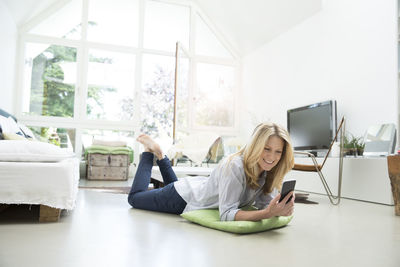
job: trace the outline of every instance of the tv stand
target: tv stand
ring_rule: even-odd
[[[386,157],[344,157],[343,163],[342,197],[347,198],[372,202],[390,205],[394,204],[388,172],[388,166]],[[297,190],[322,194],[326,194],[320,179],[316,173],[312,173],[295,171],[291,171],[287,174],[286,179],[293,179],[297,180],[296,187]],[[331,188],[333,194],[337,195],[338,183],[339,157],[329,157],[324,165],[323,172],[328,184]],[[310,164],[311,158],[296,157],[295,162],[299,164]],[[317,158],[318,163],[321,165],[323,158]]]

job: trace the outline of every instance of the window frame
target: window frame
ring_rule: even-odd
[[[43,21],[55,11],[68,4],[69,0],[62,0],[55,3],[27,23],[20,27],[17,52],[16,96],[14,101],[17,118],[23,123],[30,126],[70,128],[75,128],[75,146],[74,150],[77,155],[82,155],[82,133],[84,129],[95,129],[132,131],[139,134],[141,118],[140,106],[142,79],[142,72],[143,54],[149,54],[175,56],[175,52],[147,49],[143,48],[145,2],[155,0],[139,0],[138,22],[139,28],[138,47],[133,47],[93,42],[87,40],[88,9],[90,4],[90,0],[81,0],[82,8],[82,21],[81,38],[76,40],[45,36],[28,33],[34,26]],[[189,8],[189,49],[183,48],[189,59],[189,75],[188,79],[189,89],[188,132],[215,132],[221,135],[233,136],[238,134],[239,110],[238,100],[241,92],[240,85],[241,62],[238,55],[233,48],[205,15],[197,5],[191,2],[175,0],[159,0],[156,2],[163,2],[178,5],[183,5]],[[70,118],[33,115],[24,114],[22,103],[24,71],[25,43],[44,43],[42,44],[69,46],[77,49],[77,79],[74,100],[74,116]],[[88,54],[89,49],[100,49],[109,51],[133,54],[136,58],[135,69],[134,104],[136,106],[134,120],[130,121],[115,121],[96,119],[88,119],[86,115],[87,88]],[[235,68],[234,105],[234,125],[230,127],[200,126],[194,125],[193,97],[196,80],[196,68],[199,63],[217,64],[230,66]],[[223,46],[233,55],[231,59],[195,55],[195,31],[196,15],[200,16]],[[138,160],[135,152],[135,162]],[[138,151],[138,145],[134,149]]]

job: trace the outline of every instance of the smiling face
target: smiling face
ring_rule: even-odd
[[[264,149],[259,159],[258,163],[261,172],[264,171],[270,171],[271,169],[277,165],[283,153],[284,143],[284,142],[281,137],[275,136],[270,136],[266,143],[264,147]]]

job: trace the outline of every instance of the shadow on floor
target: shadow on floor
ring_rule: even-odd
[[[21,205],[13,204],[9,205],[1,204],[2,205],[0,211],[0,223],[9,222],[38,222],[39,217],[40,205],[33,205],[19,204]]]
[[[40,209],[40,205],[17,204],[0,204],[0,224],[9,223],[40,223],[39,221]],[[62,210],[60,216],[61,219],[67,211]]]

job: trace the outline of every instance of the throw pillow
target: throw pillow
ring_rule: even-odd
[[[12,117],[12,118],[16,123],[17,121],[17,119],[12,115],[4,110],[0,108],[0,115],[6,117],[6,118],[8,117]]]
[[[18,134],[12,133],[3,133],[3,138],[6,140],[24,140],[27,139],[23,136]]]
[[[4,139],[12,139],[10,140],[19,139],[17,135],[16,138],[13,137],[15,134],[25,138],[31,139],[35,139],[35,137],[32,131],[22,123],[17,123],[11,116],[7,117],[0,115],[0,133],[4,134]],[[6,138],[6,133],[10,137]]]
[[[2,133],[13,133],[18,134],[22,136],[24,136],[18,125],[12,117],[5,117],[0,115],[0,126],[2,129]]]

